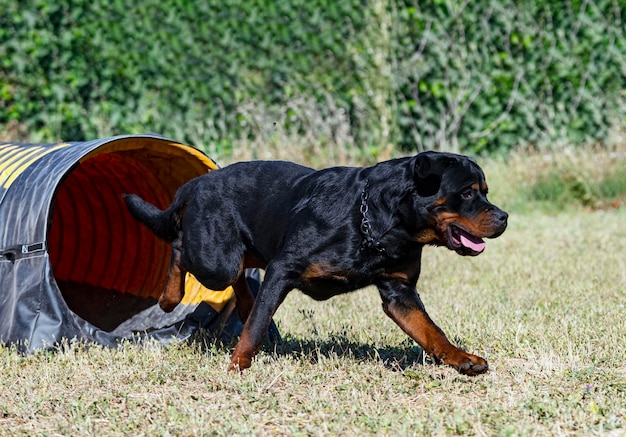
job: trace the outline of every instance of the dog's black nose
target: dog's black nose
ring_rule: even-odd
[[[507,224],[506,223],[508,219],[508,213],[502,210],[494,205],[490,204],[486,211],[488,211],[491,215],[493,221],[496,222],[503,224]]]
[[[497,209],[495,210],[494,216],[496,220],[502,222],[502,223],[506,223],[508,219],[508,215],[509,216],[507,212]]]
[[[508,225],[507,223],[508,217],[508,213],[494,206],[490,209],[491,217],[491,223],[492,229],[494,233],[487,238],[496,238],[500,236],[506,229]]]

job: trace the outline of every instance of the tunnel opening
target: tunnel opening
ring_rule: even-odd
[[[70,169],[56,190],[48,224],[48,250],[54,278],[68,307],[79,316],[96,327],[108,332],[114,331],[137,315],[154,306],[166,283],[171,245],[160,240],[129,214],[123,200],[123,194],[135,193],[163,210],[168,206],[178,188],[189,180],[217,168],[214,162],[193,148],[155,138],[123,138],[104,145],[86,155]],[[187,280],[184,303],[197,303],[205,298],[206,291],[192,277]],[[146,329],[146,326],[130,326],[130,330]],[[221,299],[225,300],[230,296],[226,293]]]

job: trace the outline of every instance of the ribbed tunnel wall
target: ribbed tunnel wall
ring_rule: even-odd
[[[133,315],[154,304],[166,282],[171,246],[157,238],[128,213],[122,197],[124,193],[134,193],[163,209],[169,205],[178,187],[194,177],[204,174],[216,165],[203,155],[192,153],[193,149],[146,139],[129,138],[117,141],[99,148],[83,158],[57,188],[51,215],[48,237],[48,246],[53,274],[70,309],[99,328],[109,331]]]

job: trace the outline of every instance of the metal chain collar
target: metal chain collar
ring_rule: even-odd
[[[386,250],[382,243],[374,238],[373,233],[373,229],[368,215],[369,209],[367,201],[369,196],[367,192],[368,181],[367,179],[365,185],[361,193],[361,199],[360,212],[362,216],[360,230],[364,237],[364,240],[361,247],[361,250],[374,250],[382,254],[386,254]]]

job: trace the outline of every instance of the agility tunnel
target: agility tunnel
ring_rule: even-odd
[[[235,302],[232,290],[214,291],[205,289],[191,275],[187,276],[184,299],[171,314],[159,309],[157,300],[166,282],[170,257],[170,245],[158,239],[146,228],[131,217],[123,202],[123,193],[135,193],[163,209],[169,205],[177,189],[187,181],[219,167],[213,160],[197,149],[162,137],[151,135],[134,135],[107,138],[92,141],[51,144],[18,144],[0,143],[0,342],[14,344],[27,350],[52,347],[65,338],[114,346],[122,340],[154,338],[161,342],[187,338],[201,328],[210,329],[228,320]]]

